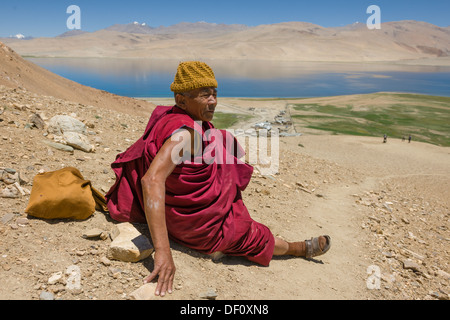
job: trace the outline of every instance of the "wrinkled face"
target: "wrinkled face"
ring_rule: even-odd
[[[202,88],[193,90],[186,93],[178,94],[176,96],[176,100],[177,106],[185,111],[196,121],[211,121],[213,118],[215,109],[217,105],[217,89],[212,87]]]

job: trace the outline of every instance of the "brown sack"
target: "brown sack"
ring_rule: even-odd
[[[31,216],[46,219],[68,219],[83,220],[88,218],[94,213],[96,208],[103,211],[106,207],[105,197],[92,187],[90,181],[84,179],[78,169],[70,167],[59,170],[36,175],[33,180],[33,185],[28,205],[25,212]]]

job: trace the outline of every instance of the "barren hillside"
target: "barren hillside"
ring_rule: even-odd
[[[70,101],[75,101],[84,105],[98,107],[144,115],[148,115],[155,106],[149,103],[125,97],[121,97],[104,91],[84,86],[59,76],[25,60],[12,49],[0,42],[0,84],[10,88],[25,89],[31,92],[42,95],[49,96]]]

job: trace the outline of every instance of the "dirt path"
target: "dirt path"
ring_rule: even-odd
[[[311,203],[298,220],[292,223],[292,229],[297,229],[299,236],[305,235],[312,236],[323,234],[331,235],[333,245],[331,251],[325,256],[312,261],[302,260],[292,261],[287,268],[286,264],[275,261],[272,265],[276,273],[282,276],[285,283],[281,285],[296,292],[285,294],[286,299],[364,299],[367,295],[367,289],[365,283],[365,271],[368,265],[364,255],[364,235],[360,228],[361,214],[353,205],[354,201],[351,195],[358,192],[368,184],[354,186],[344,187],[339,186],[329,188],[323,198],[319,198]]]

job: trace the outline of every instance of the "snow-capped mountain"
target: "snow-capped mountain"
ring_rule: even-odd
[[[26,36],[20,33],[15,35],[10,35],[9,38],[21,40],[29,40],[34,38],[32,37]]]

